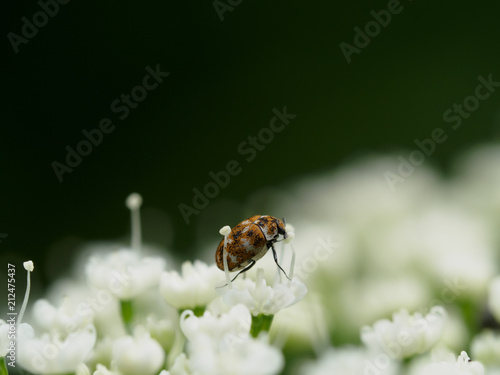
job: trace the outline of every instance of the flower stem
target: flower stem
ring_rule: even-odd
[[[8,375],[8,372],[5,360],[5,357],[0,357],[0,375]]]
[[[252,316],[252,323],[250,331],[252,337],[258,337],[259,333],[263,331],[269,332],[274,315],[270,315],[260,314],[256,316]]]
[[[123,321],[128,332],[131,332],[131,324],[133,316],[133,310],[132,301],[130,300],[120,300],[121,313]]]

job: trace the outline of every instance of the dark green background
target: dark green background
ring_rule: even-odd
[[[474,93],[478,76],[491,74],[500,82],[500,3],[494,1],[472,2],[458,1],[403,0],[403,12],[393,16],[391,22],[348,65],[338,45],[342,42],[353,43],[355,25],[362,28],[371,20],[370,10],[386,9],[388,1],[244,1],[220,20],[211,1],[147,1],[93,2],[73,0],[59,8],[59,13],[15,54],[7,38],[8,31],[20,34],[23,16],[31,18],[40,8],[36,1],[28,0],[2,13],[3,72],[0,148],[0,232],[9,234],[0,244],[3,263],[31,258],[35,261],[37,286],[44,284],[66,271],[77,245],[86,241],[121,238],[129,232],[129,215],[123,204],[126,196],[135,190],[144,196],[144,210],[155,208],[166,213],[170,219],[160,222],[153,232],[154,222],[144,223],[144,241],[159,242],[177,253],[180,259],[193,259],[205,235],[210,233],[209,240],[217,240],[220,226],[233,225],[265,204],[249,200],[251,193],[270,186],[281,190],[303,177],[332,169],[354,158],[370,153],[408,151],[415,148],[414,139],[429,137],[435,127],[444,127],[449,137],[427,161],[446,171],[455,155],[478,142],[496,138],[500,130],[498,114],[500,93],[495,93],[454,132],[442,119],[444,110]],[[178,211],[179,203],[190,204],[193,188],[202,188],[210,180],[208,172],[222,170],[230,159],[239,160],[244,170],[187,226]],[[50,164],[54,161],[64,162],[66,145],[74,146],[83,139],[82,130],[95,128],[103,117],[115,119],[116,129],[59,184]],[[269,124],[273,109],[285,106],[298,117],[248,164],[236,149],[241,142]],[[110,110],[110,103],[140,83],[149,64],[172,74],[121,122]]]

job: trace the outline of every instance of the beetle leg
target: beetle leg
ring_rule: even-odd
[[[255,260],[251,259],[250,262],[250,264],[245,268],[238,273],[231,281],[231,282],[235,280],[240,274],[245,272],[252,268],[256,262]]]
[[[255,260],[251,259],[250,262],[250,264],[245,268],[239,272],[238,273],[231,281],[232,282],[242,273],[246,272],[247,271],[251,268],[253,267],[253,266],[256,262]],[[228,285],[226,284],[222,285],[215,288],[222,288]]]
[[[278,260],[277,254],[275,249],[274,248],[273,244],[271,244],[271,248],[273,253],[274,260],[277,265],[279,268],[287,278],[287,279],[291,280],[281,266],[279,265]]]

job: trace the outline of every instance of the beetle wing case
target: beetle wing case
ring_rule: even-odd
[[[244,268],[248,263],[248,261],[260,255],[259,258],[263,256],[267,250],[267,240],[262,231],[255,221],[261,217],[260,215],[255,215],[232,228],[231,232],[228,236],[227,241],[228,267],[229,271],[237,271]],[[216,263],[219,269],[224,270],[223,260],[224,238],[218,246],[216,253]]]

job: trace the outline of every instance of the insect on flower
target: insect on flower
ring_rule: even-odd
[[[255,215],[243,221],[233,228],[226,238],[228,239],[223,239],[218,246],[215,256],[217,265],[219,269],[224,270],[224,248],[226,240],[227,261],[228,271],[232,272],[236,271],[240,271],[233,280],[241,273],[248,271],[259,259],[263,257],[270,248],[272,249],[275,262],[281,271],[288,277],[282,267],[279,265],[276,251],[273,245],[276,242],[286,239],[287,235],[284,222],[281,220],[268,215]]]

